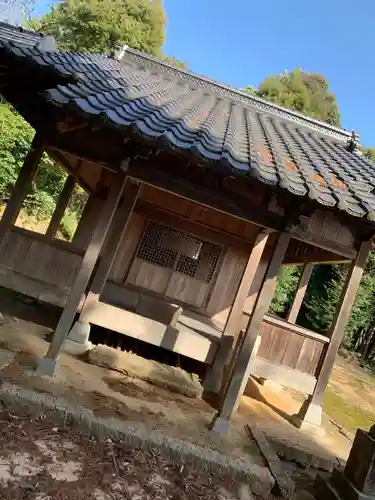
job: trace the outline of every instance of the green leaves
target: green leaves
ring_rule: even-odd
[[[299,112],[306,115],[326,122],[333,125],[340,126],[340,116],[335,95],[329,92],[328,87],[328,82],[321,74],[304,72],[301,68],[291,71],[287,71],[281,74],[271,76],[266,78],[257,90],[250,86],[244,90],[257,96]]]
[[[51,7],[50,11],[39,19],[31,19],[30,26],[34,29],[54,36],[61,50],[81,52],[108,52],[114,49],[116,45],[126,44],[134,48],[157,56],[161,56],[161,49],[165,40],[165,30],[166,18],[161,0],[105,0],[66,0]]]
[[[27,153],[35,132],[12,107],[4,103],[0,103],[0,204],[8,199],[23,163],[24,158]],[[24,202],[24,208],[27,213],[39,219],[45,219],[50,217],[54,210],[56,201],[63,187],[67,175],[45,154],[42,159],[36,179],[29,194]],[[70,213],[66,213],[63,222],[66,236],[71,236],[87,199],[87,195],[82,188],[78,187],[74,191],[70,205]]]

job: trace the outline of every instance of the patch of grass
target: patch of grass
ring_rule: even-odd
[[[368,430],[375,422],[375,413],[364,410],[357,406],[345,401],[342,397],[329,387],[326,388],[323,406],[325,413],[329,415],[331,418],[345,429],[349,431],[354,431],[358,428]]]
[[[67,210],[64,215],[62,220],[60,228],[63,235],[69,240],[71,240],[75,232],[77,225],[77,219],[75,215],[71,213]]]

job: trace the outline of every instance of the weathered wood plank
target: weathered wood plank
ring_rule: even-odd
[[[50,238],[55,238],[65,212],[75,187],[75,176],[69,175],[66,180],[57,201],[56,206],[46,231],[46,236]]]
[[[229,421],[233,412],[237,409],[241,395],[242,395],[250,375],[251,367],[251,358],[264,315],[268,310],[277,282],[277,277],[290,240],[290,233],[281,233],[268,268],[266,274],[262,287],[258,295],[247,329],[243,345],[235,363],[233,372],[231,376],[219,411],[213,423],[213,430],[217,423],[220,427],[220,421]]]
[[[47,353],[46,358],[52,361],[56,360],[59,354],[63,344],[68,334],[80,302],[85,291],[109,229],[117,206],[122,195],[126,180],[126,175],[123,171],[119,171],[114,178],[107,199],[106,199],[98,221],[93,233],[92,238],[83,258],[82,263],[64,309],[57,326],[51,343]],[[43,371],[43,367],[47,367],[47,363],[41,363],[38,368]]]
[[[253,281],[269,236],[269,231],[260,231],[257,237],[253,248],[249,256],[232,304],[224,330],[219,349],[214,363],[210,370],[207,374],[204,382],[204,386],[207,391],[217,392],[221,389],[224,368],[227,363],[235,337],[239,334],[241,327],[242,312],[245,306],[251,287]]]
[[[297,319],[298,314],[302,305],[307,288],[314,266],[313,264],[308,263],[303,266],[303,268],[293,299],[289,312],[287,316],[286,320],[291,323],[295,323]]]
[[[124,201],[118,208],[112,225],[112,229],[109,233],[109,238],[103,255],[101,259],[89,291],[88,291],[85,302],[80,315],[80,320],[85,323],[85,315],[86,311],[93,307],[94,304],[98,302],[118,251],[121,243],[127,232],[128,225],[141,189],[141,185],[128,182],[123,191]]]
[[[240,321],[253,281],[269,236],[269,231],[260,231],[257,237],[252,250],[249,255],[245,268],[235,295],[234,299],[224,330],[224,335],[230,335],[234,336],[240,329]]]
[[[135,258],[130,269],[126,280],[126,284],[129,284],[164,295],[168,285],[171,276],[172,270]]]
[[[129,227],[126,236],[124,236],[120,244],[120,247],[111,270],[109,277],[112,280],[117,283],[123,283],[125,280],[144,230],[146,222],[145,218],[133,212],[129,223]]]

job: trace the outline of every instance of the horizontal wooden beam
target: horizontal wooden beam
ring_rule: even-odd
[[[195,184],[187,177],[183,177],[177,175],[173,177],[170,173],[164,172],[160,169],[152,168],[151,163],[146,160],[137,159],[131,162],[128,171],[129,176],[142,182],[168,192],[176,194],[181,197],[199,203],[204,206],[215,209],[243,220],[252,222],[257,225],[278,231],[282,231],[286,224],[285,218],[277,214],[269,213],[258,205],[253,207],[250,200],[238,197],[228,196],[227,193],[219,188],[209,188],[203,184]]]
[[[255,357],[251,367],[251,375],[261,378],[268,379],[278,384],[286,386],[292,389],[310,394],[313,392],[316,384],[316,378],[312,375],[274,363],[260,357]]]
[[[145,201],[139,200],[135,208],[135,212],[149,219],[151,219],[169,226],[175,227],[179,229],[211,241],[212,243],[237,247],[247,251],[251,248],[254,241],[246,240],[208,225],[204,224],[199,221],[190,220],[182,215],[169,212]]]
[[[350,260],[354,259],[357,254],[357,249],[337,243],[334,241],[327,238],[315,235],[310,232],[302,230],[296,227],[291,228],[287,228],[293,238],[297,240],[334,253],[337,255],[342,256]]]

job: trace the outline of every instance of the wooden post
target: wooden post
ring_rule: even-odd
[[[41,158],[44,152],[44,147],[39,138],[36,135],[24,160],[23,166],[21,170],[3,214],[0,223],[0,252],[3,247],[7,235],[10,228],[15,224],[24,200],[31,186],[32,182],[36,175]]]
[[[101,210],[101,205],[103,201],[94,193],[90,195],[83,210],[81,217],[72,240],[72,244],[76,247],[86,250],[91,238],[93,224],[93,220],[96,220]]]
[[[291,237],[289,233],[283,231],[280,235],[269,265],[261,288],[256,300],[246,331],[244,340],[237,358],[220,408],[212,423],[212,429],[220,433],[228,432],[229,426],[229,421],[233,413],[237,408],[241,397],[245,389],[250,373],[252,357],[253,351],[263,318],[269,308],[277,283],[277,276],[281,266]]]
[[[321,365],[313,393],[304,403],[296,419],[296,423],[299,427],[312,425],[317,426],[321,425],[322,417],[322,406],[324,393],[333,367],[338,350],[343,338],[345,330],[356,295],[362,276],[368,255],[372,247],[372,241],[367,241],[362,243],[356,258],[352,263],[347,276],[330,330],[330,340]]]
[[[235,336],[239,331],[244,307],[253,281],[265,247],[270,233],[270,230],[261,230],[258,235],[251,251],[240,282],[230,311],[224,329],[220,345],[213,364],[209,370],[204,381],[204,390],[211,392],[218,393],[222,385],[223,373],[224,368],[229,359],[233,344],[233,340]]]
[[[69,175],[66,180],[63,188],[58,198],[56,206],[46,232],[46,236],[52,239],[55,238],[57,232],[59,228],[66,209],[69,202],[72,194],[75,187],[75,179],[73,175]]]
[[[72,324],[79,304],[83,296],[98,258],[120,199],[122,195],[126,180],[126,175],[123,171],[119,171],[113,178],[110,189],[97,223],[92,235],[91,241],[86,251],[76,278],[59,321],[48,351],[46,357],[41,359],[37,368],[38,373],[46,374],[51,376],[55,374],[58,356]]]
[[[306,263],[303,268],[298,284],[291,306],[288,314],[286,320],[291,323],[295,323],[297,319],[307,288],[314,266],[314,264],[310,263]]]
[[[119,207],[113,223],[113,228],[110,233],[108,244],[99,265],[92,284],[87,296],[80,315],[79,321],[85,322],[85,315],[99,300],[100,295],[103,290],[112,266],[125,234],[132,214],[136,203],[140,193],[141,187],[140,183],[134,184],[128,182],[124,192],[124,203]]]

